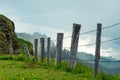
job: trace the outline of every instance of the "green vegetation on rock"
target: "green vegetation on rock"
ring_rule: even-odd
[[[12,40],[13,53],[18,54],[19,53],[23,53],[24,48],[23,50],[23,44],[27,44],[29,49],[30,53],[33,54],[33,47],[31,43],[27,41],[17,38],[17,36],[15,32],[15,26],[13,22],[14,21],[12,21],[3,15],[0,14],[0,54],[8,54],[11,52],[9,51],[10,45],[10,40]]]
[[[15,29],[14,23],[9,19],[3,15],[0,14],[0,45],[1,43],[0,48],[1,49],[0,54],[5,54],[9,53],[9,50],[10,40],[12,40],[14,53],[19,53],[19,42],[16,35],[14,31]]]
[[[33,46],[31,42],[24,40],[19,38],[20,46],[20,53],[24,53],[24,50],[23,45],[26,44],[31,55],[32,54],[33,56]]]

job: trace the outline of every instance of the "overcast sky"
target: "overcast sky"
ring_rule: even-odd
[[[65,36],[71,35],[72,33],[72,27],[73,23],[77,23],[82,25],[81,32],[81,33],[87,31],[91,30],[96,29],[97,22],[98,23],[102,23],[103,27],[109,26],[116,23],[120,23],[120,0],[0,0],[0,14],[3,14],[12,20],[15,24],[15,31],[18,32],[25,32],[30,33],[39,32],[43,34],[45,34],[52,37],[54,39],[56,39],[56,33],[60,32],[64,32],[65,34]],[[101,53],[105,56],[111,56],[117,58],[120,56],[119,51],[120,53],[120,40],[116,41],[108,43],[102,45],[102,50],[107,52],[103,53]],[[120,33],[120,25],[117,26],[106,30],[102,32],[102,41],[114,38],[119,37]],[[94,42],[95,40],[95,33],[91,33],[93,34],[87,34],[83,36],[81,34],[81,44]],[[89,53],[93,53],[94,55],[94,50],[93,46],[91,47],[83,47],[78,51],[87,51],[84,49],[88,49]],[[67,40],[65,44],[65,46],[69,46],[70,44],[68,40]]]

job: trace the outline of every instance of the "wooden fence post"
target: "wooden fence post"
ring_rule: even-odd
[[[48,61],[48,66],[50,64],[51,58],[50,46],[51,44],[50,45],[51,40],[50,42],[50,36],[47,40],[47,49]]]
[[[23,46],[24,47],[24,51],[28,58],[30,58],[31,57],[27,46],[25,43]]]
[[[81,27],[81,25],[79,24],[73,24],[73,30],[72,34],[71,47],[70,51],[71,55],[70,53],[70,59],[68,65],[68,70],[72,70],[70,69],[75,68],[76,64],[77,55],[77,51],[79,39],[79,35]]]
[[[13,51],[12,40],[11,38],[10,40],[10,57],[12,60]]]
[[[64,34],[62,33],[57,33],[57,43],[56,50],[57,48],[56,57],[55,65],[58,66],[56,65],[61,65],[61,56],[63,43],[63,38]]]
[[[44,42],[44,38],[40,38],[41,50],[41,62],[45,61],[44,60],[45,53]]]
[[[38,60],[37,56],[38,48],[38,39],[35,39],[34,42],[34,46],[35,54],[34,52],[35,62],[39,61]]]
[[[100,53],[101,39],[101,34],[102,24],[98,23],[97,26],[96,40],[96,44],[95,57],[95,62],[94,73],[94,77],[97,77],[98,69],[99,61],[100,57]]]

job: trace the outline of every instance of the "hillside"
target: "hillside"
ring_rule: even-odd
[[[21,55],[22,54],[15,56],[15,54],[12,60],[10,60],[9,56],[5,55],[7,56],[0,56],[0,64],[1,62],[0,69],[0,80],[119,80],[120,78],[120,76],[118,75],[107,75],[103,73],[99,72],[97,78],[93,78],[93,70],[86,66],[80,63],[77,63],[76,69],[72,70],[73,71],[68,71],[67,68],[67,63],[66,61],[62,61],[62,65],[57,67],[55,67],[54,63],[54,59],[52,59],[52,61],[50,65],[48,66],[46,62],[42,63],[39,61],[36,63],[34,63],[33,57],[30,59],[28,59],[25,55]]]
[[[21,53],[25,53],[23,45],[26,44],[28,48],[30,54],[34,55],[33,47],[32,43],[23,39],[19,38],[18,38],[20,45],[20,50],[19,48],[20,52]]]
[[[14,43],[12,46],[13,46],[13,49],[14,53],[19,53],[19,42],[16,35],[14,31],[15,31],[15,27],[13,21],[12,21],[8,18],[3,15],[0,14],[0,54],[4,54],[9,53],[9,49],[10,41],[11,39],[13,44]]]
[[[16,33],[17,37],[25,40],[31,42],[34,46],[34,39],[36,39],[40,40],[40,38],[44,38],[45,40],[45,50],[47,46],[47,37],[48,39],[47,35],[38,33],[39,32],[36,32],[32,34],[26,33]],[[54,57],[55,50],[56,49],[52,48],[52,54]],[[51,47],[55,47],[54,43],[52,41],[51,44],[52,42]],[[38,55],[40,52],[40,45],[38,45],[39,49],[38,50]]]
[[[23,53],[24,53],[23,48],[23,44],[27,44],[29,49],[30,53],[33,54],[33,47],[31,43],[22,39],[18,38],[15,32],[15,27],[14,22],[10,20],[10,19],[5,16],[1,14],[0,15],[0,54],[9,54],[10,52],[10,40],[12,42],[13,52],[14,54]]]

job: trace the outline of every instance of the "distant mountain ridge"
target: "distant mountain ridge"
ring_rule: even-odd
[[[15,33],[17,34],[17,38],[18,37],[31,42],[32,43],[34,43],[34,39],[40,39],[42,37],[46,39],[47,39],[47,37],[44,33],[43,35],[37,32],[36,32],[32,34],[26,33]]]
[[[110,74],[116,74],[120,73],[120,62],[116,62],[114,61],[119,61],[111,57],[101,57],[100,60],[99,65],[99,69],[104,72]],[[78,61],[79,61],[93,68],[94,68],[94,62],[95,56],[94,55],[83,52],[78,52]],[[107,61],[108,61],[108,62],[107,63]],[[111,62],[110,63],[110,61],[111,61]]]
[[[111,57],[102,57],[100,58],[100,65],[102,65],[103,67],[107,67],[107,68],[115,68],[119,66],[120,67],[120,64],[116,63],[114,61],[117,61],[117,60]],[[78,52],[78,58],[82,60],[88,60],[89,63],[94,63],[94,62],[90,61],[89,60],[95,60],[95,56],[91,54],[85,53],[85,52]],[[107,61],[111,61],[111,62],[107,62]],[[111,63],[112,63],[112,66]],[[113,61],[113,62],[112,61]],[[114,65],[113,65],[114,64]]]

